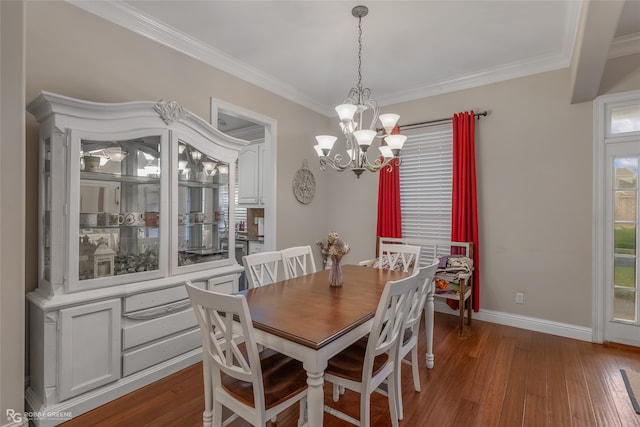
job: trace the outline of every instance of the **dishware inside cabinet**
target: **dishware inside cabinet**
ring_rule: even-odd
[[[161,203],[160,178],[160,136],[151,136],[122,140],[103,140],[81,139],[80,147],[79,235],[79,280],[159,270],[159,240],[161,232],[158,221]]]
[[[229,164],[206,154],[193,146],[183,141],[179,141],[178,148],[178,267],[229,258],[228,235],[229,201]]]

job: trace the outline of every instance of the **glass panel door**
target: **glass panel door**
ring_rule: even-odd
[[[206,262],[228,259],[229,177],[229,164],[207,155],[181,139],[178,143],[178,207],[177,216],[178,266],[186,266]]]
[[[638,264],[637,251],[637,238],[638,174],[638,157],[623,157],[614,159],[614,196],[613,201],[614,223],[614,272],[612,286],[612,320],[617,320],[637,322],[636,298],[637,290],[637,268]]]
[[[640,331],[640,277],[639,273],[640,261],[638,250],[640,239],[640,196],[640,189],[638,185],[638,168],[640,164],[640,141],[627,141],[622,143],[609,144],[606,148],[608,166],[605,193],[606,206],[604,220],[606,235],[604,282],[604,341],[608,341],[632,344],[637,341]]]
[[[162,195],[160,189],[160,175],[161,137],[157,135],[126,140],[105,141],[86,139],[80,139],[79,244],[78,280],[82,280],[159,270],[160,206]]]

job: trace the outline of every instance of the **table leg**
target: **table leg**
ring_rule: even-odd
[[[433,344],[434,311],[434,288],[427,294],[427,298],[425,304],[425,322],[426,344],[426,366],[428,369],[432,369],[434,365]]]
[[[308,426],[311,427],[320,427],[323,425],[324,403],[324,394],[323,390],[324,376],[324,371],[316,372],[307,371],[307,382],[308,386],[307,397]]]

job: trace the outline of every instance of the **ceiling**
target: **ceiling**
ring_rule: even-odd
[[[351,9],[358,4],[365,4],[370,12],[362,21],[362,84],[370,89],[381,106],[552,70],[569,67],[577,40],[582,2],[573,0],[469,1],[462,0],[428,1],[182,1],[161,0],[100,2],[67,0],[73,4],[162,43],[182,51],[207,63],[323,114],[332,115],[334,106],[344,100],[350,88],[357,83],[358,20],[352,16]],[[624,49],[610,50],[609,56],[640,52],[640,0],[628,0],[624,6],[612,46],[624,44]]]

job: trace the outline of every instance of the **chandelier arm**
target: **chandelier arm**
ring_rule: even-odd
[[[370,125],[368,129],[372,130],[376,130],[376,126],[375,126],[379,116],[379,108],[377,103],[374,99],[370,98],[366,100],[365,105],[372,110],[373,113],[372,116]]]
[[[386,167],[389,167],[389,172],[393,170],[394,166],[398,168],[401,164],[401,157],[389,157],[382,160],[379,156],[372,164],[369,160],[365,155],[364,160],[362,167],[363,167],[372,172],[377,172]],[[397,162],[392,162],[395,160]]]
[[[349,168],[353,164],[353,160],[349,159],[346,163],[341,163],[344,157],[342,154],[338,153],[332,157],[326,156],[320,158],[321,170],[326,170],[326,164],[339,171],[347,170],[345,169]],[[321,168],[324,166],[324,169]]]

